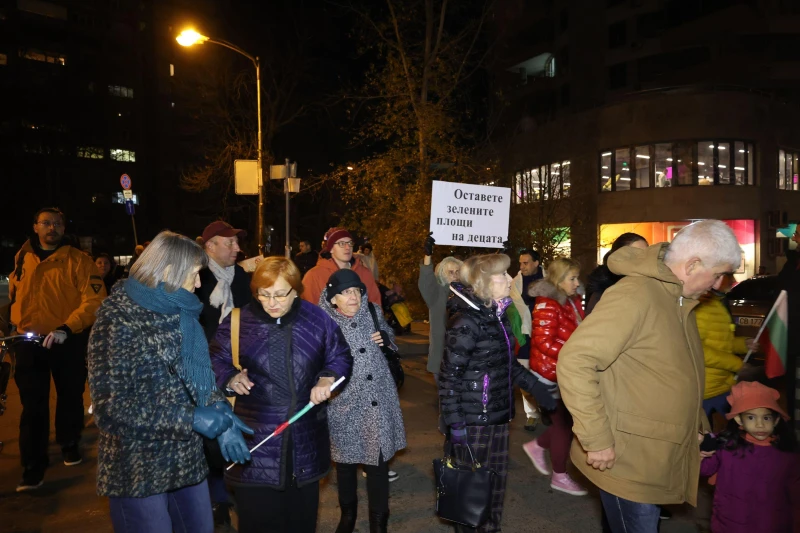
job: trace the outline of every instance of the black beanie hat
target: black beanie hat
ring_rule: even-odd
[[[329,299],[347,289],[355,287],[359,288],[362,294],[367,290],[357,273],[349,269],[340,269],[331,275],[326,285],[327,292],[327,296]]]

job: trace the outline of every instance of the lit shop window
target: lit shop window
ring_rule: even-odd
[[[5,54],[0,54],[0,66],[4,66],[7,65],[7,55]]]
[[[622,191],[654,187],[659,188],[693,185],[709,186],[718,185],[754,185],[753,144],[745,141],[719,140],[704,140],[700,141],[683,141],[621,147],[601,152],[599,175],[601,192]],[[784,188],[786,183],[784,176],[789,174],[785,171],[779,176],[779,188]],[[784,162],[790,156],[781,152],[781,169],[788,168]]]
[[[33,49],[27,49],[25,50],[20,50],[19,55],[21,58],[65,66],[66,62],[66,56],[58,53]]]
[[[77,155],[79,158],[94,159],[104,159],[104,149],[100,147],[81,146],[77,148]]]
[[[109,94],[115,96],[127,98],[133,98],[134,94],[133,89],[128,87],[113,85],[108,85]]]
[[[798,187],[798,167],[799,163],[798,159],[800,155],[796,152],[787,151],[782,149],[779,150],[778,173],[778,179],[777,188],[783,190],[800,190]]]
[[[174,64],[170,64],[169,67],[170,76],[173,77],[175,72]]]
[[[514,203],[518,204],[529,203],[543,200],[556,199],[569,196],[571,186],[570,161],[562,161],[517,172],[514,177],[513,183]]]
[[[113,147],[110,151],[110,156],[112,160],[124,162],[135,162],[135,153],[136,152],[122,149],[113,149]]]

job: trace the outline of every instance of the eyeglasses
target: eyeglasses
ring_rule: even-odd
[[[347,297],[352,296],[360,296],[362,291],[358,288],[354,287],[342,291],[340,294]]]
[[[61,222],[53,222],[48,220],[44,220],[36,223],[38,224],[48,228],[52,227],[53,228],[63,228],[64,224]]]
[[[258,291],[258,297],[265,299],[268,303],[270,300],[274,300],[280,303],[284,303],[287,299],[294,289],[290,289],[289,291],[284,294],[277,294],[271,295],[271,294]]]
[[[341,248],[350,247],[351,249],[354,245],[354,243],[351,239],[351,241],[341,241],[334,243]]]

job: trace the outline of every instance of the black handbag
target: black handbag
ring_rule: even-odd
[[[391,374],[398,390],[403,385],[405,377],[398,352],[385,344],[380,347],[385,357]],[[375,331],[379,332],[381,331],[379,325],[375,308],[372,303],[368,303],[369,309],[374,323]]]
[[[433,465],[436,484],[436,513],[439,518],[473,528],[480,527],[488,520],[491,510],[492,489],[496,472],[490,468],[481,466],[474,458],[471,449],[466,445],[472,459],[472,464],[460,465],[454,462],[451,456],[433,460]]]

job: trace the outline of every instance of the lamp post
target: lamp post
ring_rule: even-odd
[[[180,45],[187,47],[197,44],[211,43],[222,46],[234,51],[247,58],[254,64],[256,71],[257,93],[258,135],[257,158],[258,184],[258,209],[257,218],[258,250],[259,254],[264,254],[264,216],[263,212],[264,202],[263,174],[262,161],[262,128],[261,105],[260,72],[260,61],[258,56],[252,56],[232,43],[222,40],[210,38],[200,34],[192,29],[187,29],[180,33],[176,39]]]

